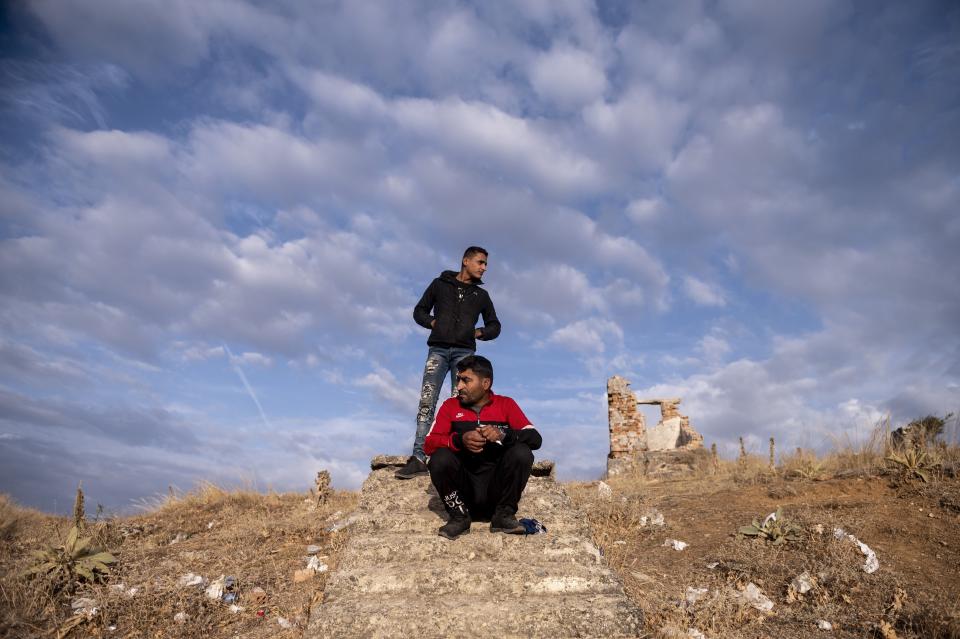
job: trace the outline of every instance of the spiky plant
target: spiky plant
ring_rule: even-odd
[[[765,519],[762,523],[755,518],[751,525],[741,527],[738,532],[742,536],[763,539],[775,545],[781,545],[787,542],[799,541],[801,537],[801,529],[788,520],[784,519],[781,507],[776,512]]]
[[[908,447],[892,453],[885,459],[892,464],[899,471],[906,480],[918,479],[925,483],[929,483],[931,478],[931,472],[935,470],[939,464],[926,450],[915,447]]]
[[[110,553],[92,546],[92,537],[81,537],[79,527],[73,526],[68,534],[66,541],[61,545],[53,545],[46,549],[34,552],[36,563],[23,574],[38,577],[43,576],[47,578],[53,591],[67,590],[72,591],[79,582],[102,582],[110,573],[110,565],[116,563],[116,558]]]

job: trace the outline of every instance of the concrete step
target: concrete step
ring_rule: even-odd
[[[440,596],[452,594],[498,597],[555,594],[614,594],[621,591],[622,585],[614,572],[605,566],[594,564],[590,565],[547,563],[540,565],[525,563],[474,560],[467,563],[441,555],[429,563],[371,565],[355,567],[344,565],[328,578],[325,592],[331,602],[350,593],[362,592],[366,595],[403,594],[422,596]]]
[[[506,563],[533,562],[539,565],[552,562],[594,564],[603,562],[600,552],[591,542],[580,536],[570,535],[559,536],[552,533],[526,536],[491,534],[481,528],[471,531],[470,535],[452,542],[436,535],[426,536],[413,536],[406,533],[359,535],[348,543],[341,556],[340,563],[353,566],[399,564],[414,565],[431,562],[442,556],[456,562],[474,561],[498,561]]]
[[[358,510],[356,520],[350,527],[351,534],[358,535],[376,533],[398,533],[436,535],[437,529],[448,520],[444,512],[418,511],[368,512]],[[549,535],[580,535],[588,538],[588,532],[584,520],[574,513],[564,512],[557,512],[553,515],[538,510],[528,511],[520,510],[518,517],[534,517],[547,527]],[[483,535],[489,534],[489,522],[473,521],[470,534]]]
[[[526,596],[521,602],[506,594],[489,595],[480,598],[458,594],[423,600],[412,599],[407,596],[361,596],[315,605],[311,611],[311,620],[304,634],[305,639],[364,637],[376,639],[408,636],[423,639],[489,637],[519,638],[544,637],[620,638],[641,636],[643,615],[622,595]]]

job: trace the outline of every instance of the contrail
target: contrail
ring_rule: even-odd
[[[272,425],[266,415],[257,397],[247,379],[243,371],[237,363],[233,355],[228,346],[224,342],[223,346],[228,356],[231,365],[237,373],[241,380],[249,395],[255,404],[264,423],[269,430],[273,430]]]

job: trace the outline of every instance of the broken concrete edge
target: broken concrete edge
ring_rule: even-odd
[[[371,470],[376,470],[393,467],[403,467],[406,463],[409,457],[394,455],[378,455],[373,457],[370,463]],[[531,472],[531,475],[535,477],[555,477],[555,462],[552,460],[540,460],[534,462]]]

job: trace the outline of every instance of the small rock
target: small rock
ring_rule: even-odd
[[[308,555],[314,555],[320,552],[322,548],[318,545],[310,544],[312,545],[308,545],[306,551]]]
[[[283,617],[277,617],[277,621],[280,626],[285,629],[293,628],[293,623]]]
[[[262,587],[255,587],[244,595],[244,599],[255,605],[260,605],[266,602],[267,598],[267,594]]]
[[[649,526],[664,526],[665,522],[664,515],[656,510],[653,510],[640,518],[639,522],[642,527]]]
[[[825,631],[832,631],[833,627],[829,621],[823,620],[818,620],[817,625],[818,629]]]
[[[823,534],[824,530],[824,526],[822,524],[818,524],[814,527],[814,531],[818,534]]]
[[[742,598],[753,607],[758,610],[765,612],[769,612],[773,608],[774,604],[754,583],[750,582],[741,594]]]
[[[809,573],[805,571],[793,579],[790,586],[799,594],[804,594],[810,591],[815,586]]]
[[[176,544],[189,538],[189,535],[180,531],[168,544],[172,545]]]
[[[706,635],[702,632],[695,628],[690,627],[687,632],[687,636],[691,639],[706,639]]]
[[[688,547],[689,544],[686,542],[674,539],[669,539],[669,538],[664,541],[663,546],[671,547],[677,551],[681,551]]]
[[[612,543],[614,543],[614,545],[625,545],[626,543],[626,541],[622,540],[616,540]]]
[[[307,569],[311,570],[317,573],[327,572],[328,566],[324,563],[316,556],[311,556],[307,564]]]
[[[612,490],[610,486],[603,481],[598,482],[598,494],[601,499],[608,500],[612,498]]]
[[[215,524],[215,522],[214,521],[210,521],[207,525],[207,529],[209,530],[213,528]]]
[[[184,612],[179,612],[174,615],[174,621],[177,623],[182,624],[186,622],[190,617]]]
[[[245,608],[236,604],[232,604],[229,608],[231,612],[236,614],[244,611],[246,609]]]
[[[716,562],[711,562],[706,564],[706,566],[709,570],[713,570],[717,568],[718,565],[719,567],[719,562],[714,561]]]

